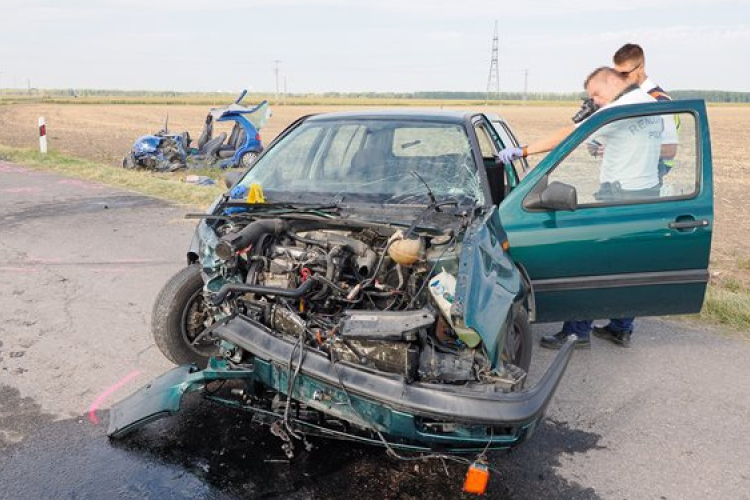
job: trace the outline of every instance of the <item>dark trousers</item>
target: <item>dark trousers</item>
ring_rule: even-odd
[[[667,165],[663,159],[659,160],[658,168],[659,182],[659,186],[663,186],[663,179],[671,170],[671,165]]]
[[[578,321],[566,321],[563,325],[562,332],[568,334],[574,334],[580,337],[589,337],[590,334],[593,328],[593,320],[580,320]],[[634,318],[620,318],[618,319],[611,319],[608,328],[614,332],[632,332],[633,328]]]

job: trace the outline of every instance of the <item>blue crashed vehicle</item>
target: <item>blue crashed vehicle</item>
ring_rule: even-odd
[[[231,168],[247,168],[263,150],[260,131],[270,116],[270,109],[267,100],[251,108],[240,105],[248,91],[244,90],[232,105],[219,108],[212,108],[207,115],[201,135],[194,148],[190,135],[187,131],[180,133],[170,133],[166,122],[163,129],[155,134],[139,137],[123,160],[123,168],[157,171],[173,171],[186,168],[208,167]],[[229,136],[224,132],[214,136],[213,131],[215,122],[234,122]]]

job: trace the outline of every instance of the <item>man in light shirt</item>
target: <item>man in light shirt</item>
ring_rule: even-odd
[[[606,189],[605,183],[618,184],[622,196],[639,195],[638,191],[649,190],[648,195],[652,195],[654,188],[658,197],[659,180],[657,166],[662,144],[662,137],[666,132],[663,120],[658,115],[653,117],[641,117],[617,121],[604,126],[589,137],[588,142],[607,142],[602,151],[603,160],[600,177],[602,187]],[[654,98],[649,95],[637,85],[628,83],[615,69],[607,67],[600,67],[591,73],[584,82],[584,86],[589,96],[598,108],[591,116],[604,109],[630,104],[656,102]],[[550,151],[578,127],[590,118],[589,116],[575,125],[563,127],[544,138],[519,148],[506,148],[499,153],[500,160],[506,163],[519,158]]]
[[[619,48],[613,56],[614,69],[631,84],[637,84],[646,92],[658,101],[672,101],[671,96],[651,79],[646,75],[646,63],[644,51],[639,45],[628,43]],[[671,118],[674,123],[664,121],[666,125],[659,165],[659,171],[660,183],[674,165],[674,158],[677,152],[678,140],[677,134],[679,127],[679,118],[677,114],[670,117],[664,115],[665,120]]]
[[[659,115],[637,117],[614,121],[596,130],[586,141],[590,144],[601,144],[602,163],[600,170],[600,189],[594,196],[598,200],[605,202],[644,198],[658,198],[660,191],[660,180],[658,169],[668,120]],[[583,84],[589,97],[599,109],[593,115],[605,109],[630,104],[655,102],[655,98],[651,96],[636,84],[631,84],[614,68],[600,67],[590,74]],[[506,148],[499,153],[500,160],[506,163],[529,155],[550,151],[591,116],[572,126],[564,127],[544,138],[521,148]],[[566,343],[568,335],[574,334],[578,337],[576,348],[589,348],[593,321],[566,321],[558,334],[543,337],[540,343],[544,348],[559,348]],[[629,347],[632,330],[632,318],[611,319],[609,325],[596,329],[595,333],[624,347]]]

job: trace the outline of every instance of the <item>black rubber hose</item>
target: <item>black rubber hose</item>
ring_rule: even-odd
[[[269,295],[288,298],[300,298],[312,289],[317,281],[315,277],[310,277],[297,288],[285,288],[261,286],[262,285],[228,284],[224,285],[211,299],[213,305],[220,305],[230,293],[253,293],[261,295]]]
[[[258,220],[253,222],[237,232],[228,234],[222,237],[216,247],[215,252],[218,257],[223,260],[229,260],[238,252],[256,243],[261,236],[269,233],[278,234],[289,229],[289,223],[278,219],[270,219],[268,220]]]

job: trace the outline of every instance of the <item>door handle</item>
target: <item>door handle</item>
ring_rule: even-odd
[[[708,220],[702,219],[704,220],[680,220],[669,223],[668,227],[671,229],[684,230],[689,229],[693,229],[701,227],[706,227],[710,224]]]

